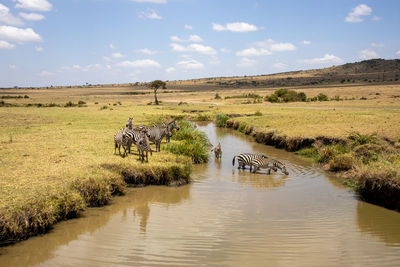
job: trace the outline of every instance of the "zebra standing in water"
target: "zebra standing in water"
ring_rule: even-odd
[[[170,135],[169,133],[166,137],[166,142],[170,142],[170,138],[172,135],[172,133],[173,129],[180,130],[180,128],[178,124],[177,123],[176,119],[175,119],[171,122],[167,124],[169,125],[167,125]]]
[[[217,146],[210,150],[213,151],[214,151],[215,155],[215,158],[221,158],[222,156],[222,150],[220,142],[219,142]]]
[[[148,162],[148,152],[150,151],[151,156],[152,155],[152,151],[150,147],[149,140],[149,138],[148,138],[150,134],[149,130],[146,128],[142,131],[140,131],[136,144],[139,156],[139,161],[140,159],[143,164],[144,158],[146,155],[146,162]],[[146,152],[146,154],[143,153]]]
[[[268,158],[266,155],[262,154],[255,154],[247,153],[243,153],[239,155],[235,155],[233,158],[232,163],[233,167],[235,163],[235,158],[237,158],[238,162],[238,169],[241,169],[239,168],[245,169],[246,164],[247,165],[250,166],[250,171],[252,167],[251,162],[253,159],[262,158]]]
[[[124,152],[123,157],[127,156],[127,150],[130,142],[130,138],[129,137],[126,133],[126,131],[121,128],[121,132],[118,132],[114,134],[114,141],[115,145],[114,146],[114,154],[116,154],[116,150],[118,147],[119,151],[120,156],[121,154],[120,148],[121,146],[124,148]]]
[[[268,169],[268,174],[272,173],[271,172],[271,170],[277,171],[277,169],[280,169],[284,174],[288,175],[289,173],[286,169],[285,165],[281,162],[277,160],[273,159],[260,158],[256,158],[251,161],[250,165],[254,167],[252,172],[255,173],[257,170],[262,169]]]

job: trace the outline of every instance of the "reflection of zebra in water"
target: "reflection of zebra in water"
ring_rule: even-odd
[[[252,172],[254,173],[258,170],[261,169],[268,169],[268,174],[270,174],[272,170],[276,172],[278,168],[279,169],[285,174],[288,175],[289,173],[286,169],[285,165],[281,162],[277,160],[273,159],[259,158],[258,158],[251,160],[250,167],[254,167]]]
[[[172,122],[168,123],[167,128],[168,126],[169,133],[166,137],[166,142],[170,142],[170,138],[172,135],[172,133],[173,129],[180,130],[180,128],[178,124],[177,123],[176,119],[175,118]]]
[[[119,151],[120,156],[121,154],[120,148],[121,146],[124,148],[124,152],[123,157],[127,156],[127,151],[130,141],[130,139],[125,130],[121,129],[121,132],[118,132],[114,134],[114,144],[115,142],[114,149],[114,154],[116,154],[116,150],[118,147]]]
[[[139,161],[140,159],[143,164],[144,158],[145,156],[146,158],[146,162],[148,162],[148,154],[149,150],[151,155],[152,155],[152,151],[150,147],[149,139],[148,138],[150,134],[148,130],[149,129],[144,129],[144,130],[140,132],[138,138],[136,142],[137,149],[139,154]],[[145,152],[146,154],[143,153]]]
[[[237,158],[238,162],[238,169],[242,168],[243,170],[247,164],[249,166],[251,171],[252,165],[250,164],[253,159],[260,158],[268,158],[266,155],[262,154],[256,154],[246,153],[242,153],[242,154],[234,156],[232,161],[232,165],[236,164],[235,163],[235,158]]]
[[[215,155],[215,158],[221,158],[222,156],[222,150],[220,142],[219,142],[217,146],[210,150],[213,151],[214,151]]]

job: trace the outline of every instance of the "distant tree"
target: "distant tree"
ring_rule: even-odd
[[[149,88],[153,89],[154,93],[155,103],[156,105],[160,105],[159,104],[157,97],[157,91],[159,88],[166,89],[166,83],[163,81],[159,80],[155,80],[151,82],[148,85]]]

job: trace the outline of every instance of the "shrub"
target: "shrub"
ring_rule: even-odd
[[[66,107],[73,107],[77,105],[70,101],[68,102],[63,106]]]
[[[260,111],[256,111],[254,115],[257,116],[262,116],[262,113]]]
[[[103,105],[100,109],[101,110],[108,109],[108,106],[107,105]]]
[[[353,147],[365,144],[372,143],[376,143],[377,139],[377,135],[376,133],[368,134],[361,134],[358,132],[351,132],[349,136],[349,139],[352,140],[352,145]]]
[[[302,92],[298,93],[297,92],[293,90],[284,89],[280,89],[275,91],[272,95],[266,97],[265,100],[273,103],[280,102],[302,102],[307,101],[307,97],[305,93]]]
[[[320,93],[317,97],[318,101],[329,101],[329,100],[328,96],[322,93]]]
[[[229,116],[223,113],[220,113],[216,115],[216,126],[219,127],[224,127],[226,126],[226,122],[229,120]]]
[[[221,96],[217,93],[216,92],[215,99],[221,99]]]
[[[196,121],[210,121],[211,119],[209,115],[203,114],[199,114],[196,119]]]
[[[352,155],[350,154],[343,154],[335,157],[329,161],[329,169],[332,171],[345,171],[349,170],[353,167],[354,161],[354,159]]]
[[[81,100],[79,100],[78,103],[78,105],[82,105],[86,104],[86,102]]]

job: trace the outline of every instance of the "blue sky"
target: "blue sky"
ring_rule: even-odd
[[[208,77],[255,75],[325,67],[374,58],[400,59],[400,1],[390,0],[363,1],[343,0],[332,1],[322,0],[288,1],[218,0],[0,0],[0,87],[65,85],[119,83],[149,81],[157,79],[172,80]]]

